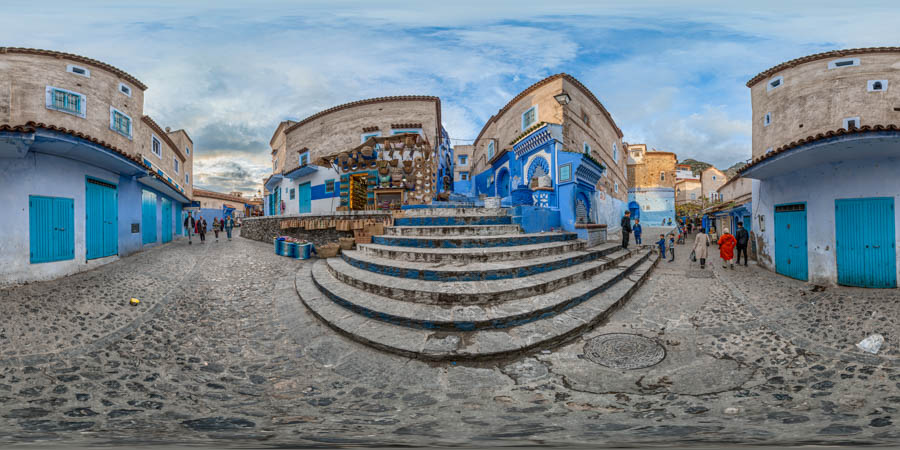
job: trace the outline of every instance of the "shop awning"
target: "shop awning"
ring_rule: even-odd
[[[265,183],[265,189],[271,192],[281,181],[284,177],[280,174],[273,174]]]
[[[191,203],[191,200],[187,198],[184,194],[156,176],[154,172],[145,176],[138,178],[138,182],[154,189],[180,203]]]
[[[318,166],[314,165],[304,164],[293,169],[283,175],[285,179],[286,178],[294,180],[314,173],[318,170]]]

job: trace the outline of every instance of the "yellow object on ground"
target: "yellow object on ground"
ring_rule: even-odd
[[[130,304],[133,305],[138,305],[140,302],[141,301],[136,298],[131,298],[130,300]]]

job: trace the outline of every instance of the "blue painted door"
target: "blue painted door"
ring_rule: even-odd
[[[86,183],[85,224],[86,259],[95,259],[115,255],[118,249],[118,224],[117,191],[115,185],[92,179],[88,179]]]
[[[805,204],[777,205],[775,211],[775,248],[776,272],[786,276],[804,281],[808,280],[807,228]]]
[[[836,256],[838,283],[843,285],[874,288],[891,288],[897,286],[896,269],[896,252],[894,198],[863,198],[861,199],[839,199],[835,201]]]
[[[30,263],[38,263],[74,259],[74,200],[66,198],[35,196],[29,196]]]
[[[172,203],[170,199],[163,197],[161,200],[161,220],[162,224],[161,228],[162,236],[162,242],[165,243],[170,242],[172,239],[173,228]]]
[[[311,213],[311,190],[310,183],[305,183],[298,186],[299,208],[299,213]]]
[[[499,175],[497,181],[497,195],[500,197],[508,197],[510,194],[510,179],[508,170],[503,170]]]
[[[157,226],[156,213],[157,202],[155,193],[143,190],[142,195],[142,240],[143,244],[153,243],[157,241],[156,224]]]

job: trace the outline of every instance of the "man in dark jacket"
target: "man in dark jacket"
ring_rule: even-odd
[[[624,215],[621,221],[622,235],[622,245],[623,249],[627,249],[629,243],[630,233],[632,232],[632,228],[630,216],[630,211],[625,211]]]
[[[188,212],[186,218],[185,216],[184,225],[185,232],[189,240],[189,245],[192,245],[191,237],[193,231],[195,227],[195,219],[192,217],[191,212]]]
[[[736,262],[739,266],[741,256],[743,253],[744,261],[744,265],[746,266],[749,264],[747,263],[748,257],[747,249],[749,242],[749,235],[748,231],[744,228],[742,222],[738,222],[738,229],[735,235],[737,242],[736,249],[737,247],[737,253]]]

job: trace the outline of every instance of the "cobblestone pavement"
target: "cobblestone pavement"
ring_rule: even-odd
[[[343,338],[316,321],[301,305],[293,286],[295,273],[307,263],[276,256],[268,245],[240,238],[234,241],[189,246],[179,241],[67,279],[0,290],[2,338],[0,353],[0,445],[37,441],[91,445],[150,441],[245,446],[296,444],[493,444],[578,443],[585,444],[746,442],[778,444],[816,442],[900,443],[900,375],[897,334],[900,311],[897,292],[834,288],[812,293],[805,285],[754,267],[701,271],[685,262],[686,247],[680,247],[677,263],[661,262],[648,281],[608,323],[564,347],[515,360],[474,366],[423,363],[377,352]],[[631,370],[608,369],[583,357],[588,339],[605,333],[631,333],[653,338],[666,347],[666,359],[650,368]],[[865,357],[852,345],[873,331],[886,335],[886,348],[875,357]],[[133,295],[143,300],[139,307],[126,305]]]

